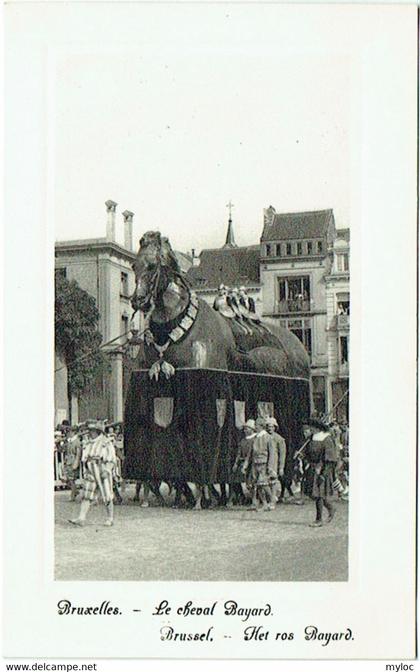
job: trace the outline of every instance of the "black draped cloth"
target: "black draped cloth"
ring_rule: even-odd
[[[125,434],[124,478],[140,480],[182,480],[203,484],[229,481],[243,422],[260,414],[274,415],[279,423],[279,431],[286,440],[287,448],[286,471],[292,470],[294,452],[302,444],[302,422],[309,416],[310,396],[308,381],[302,378],[288,378],[279,376],[203,369],[178,369],[168,381],[161,373],[158,381],[150,378],[147,370],[134,371],[131,376],[125,408],[124,428]]]

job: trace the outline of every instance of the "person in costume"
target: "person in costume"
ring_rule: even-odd
[[[116,439],[117,439],[115,432],[114,425],[112,424],[105,427],[105,433],[107,437],[111,442],[114,448],[116,456],[116,465],[115,469],[113,473],[113,485],[114,499],[116,504],[121,505],[123,501],[121,493],[119,487],[122,481],[122,462],[119,455],[119,451],[117,451]]]
[[[253,298],[249,296],[245,287],[241,286],[239,289],[239,303],[246,308],[247,311],[254,314],[256,313],[255,302]]]
[[[214,300],[213,304],[213,308],[217,311],[219,311],[223,313],[227,306],[227,289],[224,284],[220,284],[218,289],[218,293]],[[232,318],[234,316],[229,314]]]
[[[243,491],[243,484],[249,481],[249,471],[248,466],[250,463],[250,455],[252,450],[253,440],[255,436],[255,420],[249,419],[243,426],[244,436],[239,443],[237,452],[232,470],[232,474],[230,482],[228,506],[231,506],[235,502],[239,504],[245,504],[246,498]]]
[[[256,308],[254,299],[248,295],[246,288],[242,286],[237,292],[237,300],[239,309],[242,317],[248,329],[255,333],[265,334],[267,331],[266,327],[262,324],[259,316],[256,312]]]
[[[79,516],[68,521],[74,525],[83,527],[91,504],[95,499],[98,490],[102,501],[105,505],[107,514],[105,526],[112,526],[114,510],[113,501],[114,497],[113,486],[113,478],[117,463],[114,445],[105,434],[101,423],[90,422],[87,427],[88,431],[88,437],[82,449],[81,460],[84,473],[82,499]],[[75,469],[80,465],[75,463]]]
[[[260,510],[257,502],[261,501],[262,509],[266,511],[274,508],[274,503],[271,502],[270,478],[276,476],[275,472],[269,469],[269,454],[271,441],[269,435],[265,429],[265,418],[259,416],[256,421],[256,433],[253,439],[252,451],[250,452],[252,489],[252,510]],[[245,466],[245,470],[249,467],[246,461]]]
[[[67,433],[66,440],[64,446],[64,476],[66,481],[70,488],[70,501],[75,501],[77,493],[76,479],[78,478],[78,468],[74,466],[80,464],[80,457],[82,448],[79,434],[77,426],[71,426]]]
[[[238,290],[235,286],[234,288],[227,288],[227,303],[230,308],[233,312],[234,318],[236,322],[240,327],[243,332],[247,334],[252,334],[252,330],[247,324],[246,318],[243,313],[243,308],[239,302],[239,294]],[[245,312],[248,314],[248,311]]]
[[[325,523],[331,522],[335,514],[335,510],[330,499],[333,494],[333,476],[337,460],[336,447],[326,424],[316,418],[312,418],[304,424],[304,437],[309,440],[304,450],[303,455],[307,463],[304,482],[305,494],[309,496],[315,501],[316,511],[316,520],[309,525],[313,527],[320,527],[324,524],[323,517],[323,509],[327,509],[328,515]]]
[[[274,472],[275,476],[270,477],[271,497],[272,504],[275,504],[277,500],[277,495],[280,482],[282,488],[279,500],[282,502],[284,490],[284,475],[286,455],[286,444],[284,438],[275,431],[278,427],[277,420],[273,417],[268,417],[266,420],[266,430],[270,438],[269,463],[269,471]]]

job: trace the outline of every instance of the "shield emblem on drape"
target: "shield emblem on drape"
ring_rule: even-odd
[[[216,399],[217,422],[218,427],[223,427],[225,420],[226,416],[227,404],[226,399]]]
[[[161,397],[159,398],[154,398],[154,422],[159,426],[163,428],[167,428],[171,423],[173,418],[174,404],[174,399],[171,397]]]
[[[239,401],[235,400],[234,402],[235,424],[235,425],[237,429],[241,429],[245,423],[245,402],[243,401]]]
[[[269,402],[261,401],[262,402],[258,402],[258,415],[264,418],[269,417],[273,417],[274,415],[274,406],[273,402]]]

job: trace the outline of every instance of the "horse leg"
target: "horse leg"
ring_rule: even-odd
[[[202,508],[201,504],[203,496],[203,489],[207,486],[202,486],[198,484],[196,484],[197,493],[194,508],[194,510],[201,510]]]
[[[178,508],[181,506],[182,502],[182,484],[178,481],[174,481],[170,484],[171,490],[172,493],[172,488],[175,492],[175,497],[173,506],[174,508]]]
[[[139,502],[137,501],[139,501],[141,486],[142,484],[140,480],[137,480],[136,482],[135,495],[133,499],[133,501]]]
[[[193,508],[195,505],[195,498],[186,480],[182,484],[182,492],[184,496],[187,501],[187,504]]]
[[[157,481],[152,481],[150,487],[152,491],[160,506],[166,506],[166,504],[165,500],[161,494],[160,491],[160,483]]]
[[[150,486],[149,482],[145,481],[144,484],[144,496],[143,501],[141,505],[141,507],[145,508],[149,507],[149,501]]]
[[[209,505],[212,506],[215,502],[216,506],[220,506],[220,496],[214,484],[210,484],[208,487],[208,493]]]
[[[221,493],[219,503],[220,506],[226,506],[228,501],[227,490],[227,483],[220,483],[220,487]]]

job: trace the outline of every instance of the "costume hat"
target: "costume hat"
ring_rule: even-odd
[[[303,423],[304,426],[308,426],[319,430],[328,432],[329,431],[329,427],[323,422],[320,419],[316,418],[310,418]]]

